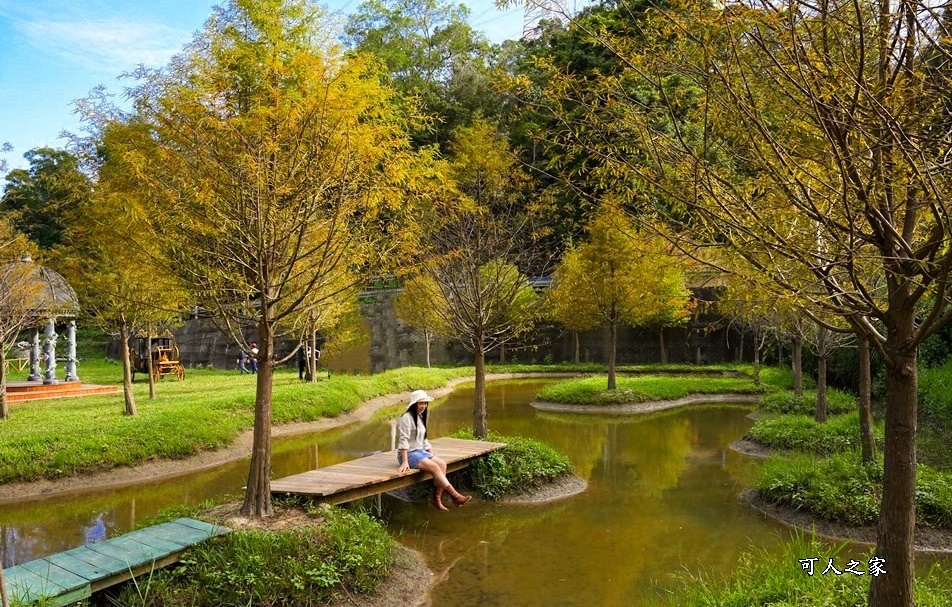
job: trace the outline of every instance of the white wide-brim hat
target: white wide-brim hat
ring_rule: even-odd
[[[419,402],[431,402],[434,400],[426,391],[422,390],[416,390],[411,392],[409,400],[409,405],[413,405]]]

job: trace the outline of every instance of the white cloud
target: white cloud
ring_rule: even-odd
[[[97,20],[60,20],[38,19],[20,21],[17,29],[37,51],[47,53],[89,69],[114,75],[140,64],[156,67],[163,64],[189,40],[191,32],[154,23],[135,22],[119,18]]]

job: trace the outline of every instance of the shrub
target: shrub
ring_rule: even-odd
[[[775,413],[813,415],[816,408],[816,391],[805,392],[803,397],[796,397],[794,393],[788,391],[766,394],[761,401],[761,408],[766,411]],[[847,393],[834,389],[830,387],[827,391],[827,406],[828,414],[833,415],[848,413],[859,408],[855,397]]]
[[[506,447],[476,459],[470,465],[470,474],[474,487],[489,499],[497,499],[502,496],[522,493],[550,481],[571,470],[571,462],[568,457],[542,442],[527,438],[503,436],[490,432],[488,440],[507,443]],[[450,435],[459,438],[474,439],[471,430],[459,430]]]
[[[759,419],[748,431],[744,437],[774,449],[802,451],[824,456],[857,449],[860,443],[859,414],[855,412],[844,415],[833,416],[825,423],[816,422],[814,418],[804,415],[769,416]],[[882,424],[878,424],[875,430],[877,442],[882,443]]]
[[[920,372],[918,385],[920,409],[946,425],[952,427],[952,360],[939,367],[933,368]]]
[[[189,549],[176,568],[156,571],[150,579],[124,585],[112,602],[115,606],[133,605],[148,607],[187,605],[195,607],[225,607],[233,605],[283,606],[294,607],[324,604],[342,592],[370,592],[391,569],[393,543],[383,527],[368,515],[325,506],[318,511],[324,522],[280,531],[237,530]]]
[[[776,504],[807,510],[822,518],[852,525],[874,525],[877,521],[882,492],[883,467],[881,459],[877,463],[863,464],[857,453],[842,453],[823,460],[806,454],[786,458],[769,458],[761,469],[757,487],[762,497]],[[917,523],[925,527],[952,529],[952,475],[920,464],[917,469],[916,510]]]
[[[725,577],[683,574],[677,576],[675,585],[664,598],[651,601],[654,606],[699,607],[747,607],[756,605],[791,606],[854,607],[867,604],[870,581],[869,560],[873,558],[873,553],[858,557],[852,569],[865,575],[858,575],[845,572],[847,565],[852,559],[842,553],[843,545],[835,547],[798,535],[793,541],[786,543],[780,551],[757,550],[743,555],[735,573]],[[952,588],[952,579],[938,566],[924,574],[916,576],[916,604],[920,607],[945,607]],[[830,561],[843,574],[822,573]],[[810,565],[813,558],[813,576],[804,568]]]

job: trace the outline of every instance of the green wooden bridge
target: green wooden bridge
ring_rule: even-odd
[[[138,530],[110,539],[93,543],[6,569],[4,575],[8,595],[14,605],[29,605],[42,601],[44,605],[59,607],[90,597],[92,593],[176,562],[187,548],[212,537],[225,534],[228,530],[223,527],[188,518],[181,519]]]

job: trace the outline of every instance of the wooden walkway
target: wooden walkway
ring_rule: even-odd
[[[185,549],[204,540],[227,532],[226,528],[187,518],[182,518],[175,521],[137,530],[123,535],[25,563],[5,570],[4,575],[8,594],[14,604],[28,605],[42,600],[44,605],[59,607],[90,597],[92,593],[178,561]]]
[[[378,453],[358,459],[278,479],[271,481],[271,493],[276,494],[289,494],[307,496],[321,503],[337,504],[386,492],[430,479],[432,475],[413,469],[403,473],[397,473],[397,450]],[[448,473],[468,466],[473,458],[506,447],[505,443],[478,441],[443,437],[431,441],[433,452],[447,462]]]

